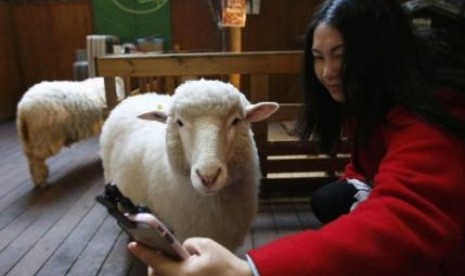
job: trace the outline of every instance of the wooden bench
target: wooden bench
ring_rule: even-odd
[[[198,77],[216,78],[228,81],[230,74],[240,74],[242,81],[240,88],[247,96],[251,102],[264,101],[275,101],[270,94],[270,80],[275,75],[299,75],[303,56],[301,51],[280,51],[278,52],[252,52],[232,53],[226,52],[204,53],[188,53],[153,55],[143,54],[99,57],[96,62],[98,75],[104,77],[108,109],[111,110],[117,103],[114,77],[123,77],[126,82],[126,96],[130,96],[135,87],[139,92],[152,91],[171,93],[179,82],[187,78]],[[282,127],[284,122],[289,123],[296,119],[301,105],[297,103],[280,103],[281,107],[267,122],[255,124],[254,131],[260,157],[263,176],[261,183],[261,198],[281,196],[309,196],[313,190],[336,179],[349,158],[349,144],[346,140],[342,140],[338,152],[332,155],[326,155],[318,154],[315,141],[309,141],[304,143],[298,142],[295,138],[288,136]]]

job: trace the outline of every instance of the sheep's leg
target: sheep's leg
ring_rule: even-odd
[[[47,179],[49,172],[48,167],[46,163],[46,160],[49,156],[45,151],[34,148],[34,146],[27,143],[23,143],[23,147],[29,166],[29,170],[34,184],[38,187],[40,187],[44,185]]]
[[[36,186],[40,187],[44,185],[48,176],[49,172],[47,165],[45,161],[45,158],[41,158],[33,157],[34,158],[29,158],[29,167],[32,178],[33,181]]]

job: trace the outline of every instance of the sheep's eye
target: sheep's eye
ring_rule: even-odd
[[[184,124],[181,120],[178,119],[176,122],[178,125],[179,126],[181,127],[185,125]]]
[[[235,118],[232,122],[232,124],[233,126],[239,123],[240,122],[240,118]]]

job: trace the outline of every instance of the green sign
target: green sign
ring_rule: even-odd
[[[121,43],[130,42],[135,43],[138,38],[150,37],[155,36],[165,39],[165,49],[171,49],[171,21],[170,0],[92,0],[94,28],[94,34],[103,34],[114,35],[120,38]]]

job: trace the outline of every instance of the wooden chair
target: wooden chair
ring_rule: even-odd
[[[160,91],[171,93],[179,82],[189,78],[200,76],[225,80],[232,74],[239,74],[244,81],[240,91],[247,91],[247,97],[251,102],[264,101],[275,101],[270,95],[270,79],[275,75],[291,75],[298,76],[300,72],[302,55],[302,51],[281,51],[277,52],[250,52],[234,53],[226,52],[204,53],[187,53],[152,55],[140,54],[101,57],[97,59],[97,74],[104,77],[108,110],[112,109],[117,103],[114,77],[123,77],[126,82],[126,96],[130,96],[134,88],[139,92],[150,91]],[[300,109],[300,103],[280,103],[281,107],[267,122],[256,124],[253,129],[259,153],[263,177],[261,181],[261,198],[281,196],[310,196],[311,192],[317,188],[336,179],[348,160],[350,146],[346,140],[341,141],[341,146],[337,153],[330,155],[324,155],[317,152],[315,140],[302,143],[287,135],[272,135],[278,133],[285,133],[281,127],[283,122],[289,122],[295,120]]]

